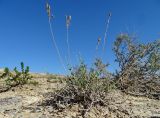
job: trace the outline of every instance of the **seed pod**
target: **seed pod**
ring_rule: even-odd
[[[97,49],[98,51],[98,48],[101,42],[101,38],[99,37],[97,41],[96,51]]]
[[[101,40],[100,36],[98,39],[98,46],[100,44]]]
[[[69,28],[71,20],[71,16],[69,15],[68,17],[66,14],[66,24],[67,28]]]
[[[51,8],[49,4],[50,3],[46,3],[46,11],[49,18],[50,20],[51,16]]]

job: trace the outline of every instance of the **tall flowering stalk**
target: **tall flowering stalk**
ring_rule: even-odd
[[[69,38],[69,29],[71,22],[71,16],[70,15],[66,15],[66,24],[67,34],[66,41],[67,45],[68,57],[68,63],[71,63],[70,51]]]
[[[108,14],[108,18],[105,31],[104,36],[104,40],[103,51],[105,51],[106,41],[108,31],[111,17],[112,16],[111,12]]]
[[[55,48],[58,55],[59,60],[64,70],[66,71],[66,69],[62,58],[58,47],[55,39],[52,27],[51,20],[53,19],[52,15],[53,16],[51,11],[51,7],[49,3],[48,2],[47,0],[46,3],[46,10],[48,17],[49,25],[52,38],[53,43]]]

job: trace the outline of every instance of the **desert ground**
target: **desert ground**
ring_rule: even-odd
[[[53,104],[47,105],[42,104],[47,100],[52,99],[50,95],[60,88],[64,87],[65,83],[61,82],[58,78],[64,79],[62,78],[64,77],[57,77],[56,75],[52,77],[44,74],[34,74],[34,76],[33,80],[38,82],[38,84],[27,84],[23,86],[14,87],[10,89],[5,91],[5,86],[3,80],[1,80],[0,85],[0,118],[82,118],[79,111],[80,111],[80,106],[76,105],[74,105],[71,107],[66,108],[62,110],[58,110],[53,108],[52,105]],[[139,97],[135,96],[127,95],[118,90],[114,90],[108,93],[109,99],[109,103],[107,107],[94,107],[87,112],[87,118],[140,118],[156,118],[160,117],[160,100],[151,99],[144,97]]]

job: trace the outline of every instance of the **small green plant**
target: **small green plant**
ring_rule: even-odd
[[[24,64],[25,63],[21,62],[21,71],[18,71],[16,66],[13,71],[12,73],[8,68],[6,68],[4,69],[4,73],[2,74],[0,78],[4,78],[6,82],[7,85],[12,86],[23,85],[27,83],[32,77],[29,73],[29,67],[28,65],[25,69]]]

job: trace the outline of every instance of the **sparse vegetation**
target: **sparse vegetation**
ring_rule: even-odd
[[[137,42],[136,37],[123,33],[119,34],[114,42],[113,53],[115,53],[115,62],[119,65],[116,69],[111,68],[117,72],[110,73],[107,69],[109,63],[103,63],[111,57],[106,57],[107,42],[112,42],[113,33],[109,37],[109,30],[112,14],[110,11],[105,19],[100,18],[104,13],[103,3],[97,4],[99,2],[95,2],[89,12],[82,14],[81,11],[77,5],[85,4],[82,11],[85,12],[91,1],[87,3],[83,2],[79,4],[75,5],[66,2],[61,7],[57,6],[52,9],[53,1],[46,0],[46,10],[48,17],[49,29],[51,36],[51,40],[55,49],[53,53],[57,54],[58,60],[66,76],[56,75],[48,73],[30,73],[29,65],[25,67],[23,62],[20,63],[20,71],[16,66],[12,71],[8,68],[0,69],[0,107],[0,117],[37,117],[74,118],[104,118],[126,118],[131,117],[135,118],[144,117],[148,117],[155,118],[160,116],[160,40],[158,40],[144,44]],[[45,54],[48,49],[44,46],[45,50],[33,50],[33,48],[40,48],[36,46],[37,41],[42,48],[46,34],[48,34],[43,30],[46,29],[44,21],[46,19],[40,19],[45,15],[43,14],[39,17],[33,17],[31,16],[41,11],[41,5],[45,2],[36,2],[32,4],[39,7],[35,8],[35,13],[28,16],[27,9],[19,9],[15,10],[16,6],[12,7],[8,3],[2,4],[2,13],[4,9],[2,23],[2,30],[7,31],[10,25],[17,31],[15,32],[10,31],[1,36],[4,40],[8,39],[8,41],[4,42],[2,40],[2,44],[6,44],[2,49],[2,56],[6,62],[6,51],[19,55],[20,53],[20,58],[23,56],[28,57],[36,54],[38,60],[38,62],[47,61],[51,64],[49,59],[47,59],[41,56],[47,56],[50,54]],[[117,16],[113,16],[113,18],[118,18],[121,24],[127,24],[134,23],[132,19],[136,20],[135,24],[136,28],[142,21],[156,21],[155,15],[150,19],[148,19],[152,14],[148,16],[147,13],[154,13],[154,10],[151,12],[146,9],[148,6],[153,7],[157,11],[157,7],[147,3],[141,12],[136,11],[140,9],[144,1],[138,4],[141,4],[135,8],[134,3],[127,3],[125,0],[125,7],[122,2],[118,2],[118,5],[113,3],[110,5],[105,4],[106,9],[112,9]],[[84,61],[80,60],[79,66],[72,66],[77,62],[71,57],[82,50],[80,49],[94,43],[92,39],[89,40],[89,34],[98,36],[97,33],[100,33],[100,29],[95,22],[96,19],[102,23],[104,19],[105,27],[104,38],[101,34],[97,40],[95,54],[92,46],[86,49],[92,49],[94,58],[91,59],[94,61],[91,67],[87,66]],[[55,33],[61,29],[53,29],[62,27],[63,21],[54,23],[55,19],[56,11],[61,11],[58,16],[60,19],[64,11],[72,11],[70,9],[78,7],[78,11],[70,12],[73,16],[73,20],[79,18],[78,25],[73,21],[73,28],[71,26],[71,15],[66,15],[66,43],[65,45],[63,33],[64,31],[62,28],[61,33],[55,35]],[[23,37],[24,32],[19,32],[19,28],[22,28],[18,24],[19,21],[26,21],[28,20],[34,20],[34,22],[21,22],[25,29],[24,31],[29,31],[30,27],[25,28],[27,25],[31,25],[37,21],[42,26],[41,31],[36,29],[26,33],[27,34],[32,34],[31,38],[25,35]],[[77,34],[81,34],[83,32],[73,29],[78,27],[82,30],[86,27],[83,23],[87,23],[87,30],[84,30],[86,40],[80,40],[85,37],[70,36],[70,27],[71,29],[71,33],[78,32]],[[8,38],[16,39],[14,34],[19,34],[18,40],[14,41],[12,45],[6,45],[11,42]],[[140,27],[140,29],[145,30],[146,26],[153,26],[148,24],[148,22],[144,22]],[[18,42],[20,48],[15,48],[13,52],[9,50],[5,50],[7,47],[14,48]],[[25,36],[29,39],[25,46],[19,38],[26,39]],[[46,65],[40,64],[40,69],[50,69]],[[13,22],[8,22],[10,18],[15,18],[16,24]],[[121,19],[122,14],[127,16],[130,15],[129,19],[125,17]],[[33,31],[36,31],[37,37],[33,36]],[[77,40],[79,44],[75,50],[76,45],[74,45]],[[25,4],[19,3],[18,4],[22,8]],[[29,54],[28,51],[33,51],[35,54]],[[40,32],[44,34],[43,37],[39,36]],[[92,17],[92,23],[87,19]],[[37,40],[31,41],[34,37]],[[10,14],[12,9],[14,14]],[[35,57],[30,59],[35,61]],[[31,5],[30,3],[26,3],[26,5]],[[26,16],[27,20],[24,18],[20,18]],[[91,31],[87,34],[85,31]],[[118,30],[112,29],[113,32]],[[115,27],[119,27],[116,23]],[[83,46],[79,46],[81,42]],[[28,45],[32,44],[28,49]],[[57,67],[56,63],[53,67]],[[55,24],[57,23],[61,23],[60,25]],[[14,26],[18,27],[18,31],[15,27]],[[125,26],[128,31],[128,26]],[[134,17],[136,13],[138,16]],[[57,44],[64,44],[60,46]],[[82,52],[87,51],[83,49]],[[16,53],[18,49],[20,52]],[[122,8],[123,10],[117,11]],[[58,5],[62,5],[59,2]],[[64,7],[66,9],[60,9]],[[20,50],[24,48],[26,50]],[[102,55],[99,58],[98,55]],[[56,61],[55,54],[54,57]]]
[[[66,82],[66,86],[60,90],[59,90],[53,95],[53,99],[47,101],[43,104],[53,105],[55,109],[61,109],[62,106],[66,107],[70,106],[74,104],[78,104],[82,106],[82,110],[81,111],[83,116],[85,116],[85,113],[90,110],[93,106],[98,105],[103,106],[107,105],[107,101],[106,99],[107,93],[111,90],[115,88],[113,81],[108,78],[107,79],[108,75],[106,70],[106,66],[107,68],[108,64],[103,64],[101,60],[100,59],[96,59],[96,62],[94,63],[94,67],[90,69],[88,69],[84,62],[81,62],[79,66],[72,69],[71,74],[71,75],[67,77]]]
[[[111,98],[108,94],[113,90],[118,89],[128,94],[139,96],[144,96],[156,99],[160,99],[160,41],[158,40],[151,43],[146,44],[142,44],[135,42],[134,38],[127,34],[120,34],[117,38],[114,44],[114,48],[113,49],[115,53],[116,57],[116,61],[119,65],[119,70],[115,74],[109,73],[106,69],[109,64],[104,64],[100,58],[96,58],[95,62],[91,68],[87,67],[87,65],[82,60],[78,66],[70,68],[70,73],[67,77],[50,74],[34,75],[36,77],[46,78],[47,82],[54,83],[63,83],[64,86],[52,93],[48,98],[43,101],[42,106],[52,106],[56,110],[63,110],[73,106],[74,104],[78,105],[82,117],[86,117],[90,110],[94,107],[109,107]],[[5,80],[6,84],[9,88],[14,87],[19,85],[23,85],[27,83],[36,86],[40,83],[36,81],[28,81],[33,77],[29,73],[29,69],[28,65],[25,69],[23,62],[21,64],[21,71],[18,71],[16,66],[12,72],[6,67],[0,77]],[[5,89],[6,91],[10,89]]]
[[[72,68],[71,73],[66,79],[66,86],[60,90],[59,90],[52,95],[52,99],[46,100],[44,104],[47,105],[52,105],[56,109],[63,109],[73,105],[77,104],[81,106],[81,113],[83,117],[92,107],[97,105],[102,106],[107,106],[108,103],[107,94],[110,91],[117,88],[128,94],[139,96],[143,95],[144,96],[151,97],[159,100],[160,90],[160,41],[156,41],[151,43],[145,44],[140,44],[133,41],[134,37],[132,37],[127,34],[120,34],[117,38],[114,44],[114,51],[116,55],[116,60],[119,64],[120,69],[115,75],[109,74],[106,70],[107,64],[103,64],[101,59],[96,59],[94,66],[89,70],[82,60],[79,66]]]

